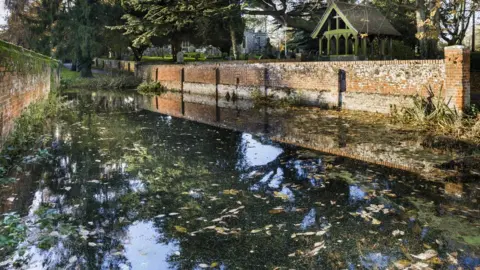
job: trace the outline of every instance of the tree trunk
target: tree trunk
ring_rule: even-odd
[[[134,55],[134,60],[137,61],[141,61],[141,60],[143,56],[144,49],[140,48],[130,47]]]
[[[70,71],[77,71],[77,60],[72,60],[72,65],[71,63]]]
[[[177,53],[181,51],[181,41],[177,40],[178,39],[173,39],[171,42],[171,46],[173,62],[177,62]]]
[[[84,78],[93,77],[92,71],[91,69],[92,63],[92,59],[87,58],[80,60],[80,67],[79,65],[80,71],[80,77]]]
[[[232,52],[234,60],[238,60],[237,46],[236,35],[235,30],[232,23],[231,22],[229,26],[232,49]]]
[[[427,34],[425,29],[426,13],[425,0],[416,0],[416,11],[415,9],[416,19],[417,32],[416,36],[419,41],[420,58],[421,57],[423,59],[427,58],[428,54]]]

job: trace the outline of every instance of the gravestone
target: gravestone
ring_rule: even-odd
[[[178,52],[177,55],[177,63],[184,63],[184,56],[183,52]]]

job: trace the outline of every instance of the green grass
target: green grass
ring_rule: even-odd
[[[79,72],[70,71],[70,70],[64,67],[61,71],[61,80],[60,85],[61,89],[68,89],[77,88],[97,90],[115,90],[130,89],[134,89],[141,83],[141,79],[135,77],[132,73],[128,72],[117,72],[110,74],[106,74],[94,73],[92,78],[81,78]]]
[[[76,79],[80,77],[80,73],[75,71],[71,71],[71,70],[65,67],[62,67],[61,70],[61,79],[71,80]]]
[[[167,56],[163,57],[157,56],[143,56],[141,62],[173,62],[173,60],[172,56]],[[188,62],[201,61],[206,61],[207,59],[203,57],[204,58],[199,58],[197,61],[195,58],[191,57],[184,57],[184,61]]]

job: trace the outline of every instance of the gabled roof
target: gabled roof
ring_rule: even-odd
[[[348,26],[357,33],[375,35],[384,35],[399,36],[401,35],[392,25],[385,16],[382,15],[375,7],[371,6],[352,4],[341,2],[333,2],[328,8],[312,34],[312,38],[316,38],[329,17],[330,13],[334,10],[343,18]]]

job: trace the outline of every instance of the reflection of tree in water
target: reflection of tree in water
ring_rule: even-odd
[[[62,118],[62,139],[53,165],[45,168],[39,190],[48,189],[43,206],[56,211],[61,215],[47,235],[61,224],[73,226],[69,237],[59,241],[49,252],[42,253],[45,263],[52,269],[65,268],[73,255],[88,269],[105,268],[116,269],[129,263],[123,248],[129,227],[134,221],[152,221],[157,231],[159,244],[176,243],[181,255],[170,254],[167,260],[173,268],[191,269],[202,263],[217,263],[226,267],[252,269],[281,267],[336,269],[360,265],[366,268],[391,262],[403,257],[405,253],[418,253],[423,251],[422,230],[408,229],[420,225],[415,221],[406,223],[411,206],[400,196],[391,198],[380,193],[387,189],[395,195],[410,194],[412,187],[389,179],[389,174],[400,175],[398,171],[384,171],[367,165],[316,153],[299,153],[297,148],[282,146],[277,156],[262,163],[247,162],[251,157],[243,134],[223,130],[151,113],[109,115],[93,113],[99,103],[89,98],[79,97],[76,102],[79,108],[65,113]],[[372,204],[382,204],[393,212],[387,215],[375,214],[382,224],[373,225],[352,213],[364,210]],[[300,253],[313,249],[314,243],[324,241],[327,248],[314,257],[306,257]],[[292,238],[293,233],[328,230],[322,237],[299,236]],[[407,232],[397,244],[391,233],[395,228]],[[236,215],[213,221],[242,206]],[[271,144],[259,138],[250,137],[251,143]],[[81,238],[86,229],[91,233],[86,240]],[[282,207],[283,211],[270,213],[275,207]],[[429,235],[428,245],[436,240]],[[204,229],[214,225],[215,229]]]

